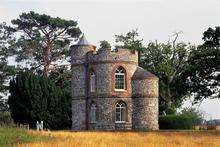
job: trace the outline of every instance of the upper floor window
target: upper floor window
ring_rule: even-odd
[[[125,70],[121,67],[119,67],[115,72],[115,89],[118,90],[124,90],[125,88]]]
[[[96,80],[96,77],[93,71],[92,73],[91,71],[90,76],[90,92],[95,92],[96,81],[95,83]]]
[[[126,122],[126,104],[124,102],[120,101],[121,102],[116,103],[116,109],[115,113],[116,111],[115,116],[116,116],[115,121],[117,123]]]

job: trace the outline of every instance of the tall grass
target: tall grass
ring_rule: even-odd
[[[18,144],[18,146],[39,147],[220,147],[220,132],[214,132],[216,131],[208,132],[152,132],[71,132],[58,131],[54,132],[39,132],[41,133],[33,132],[35,134],[54,136],[56,139],[50,142],[39,142],[24,144]]]
[[[8,127],[0,127],[0,146],[12,146],[13,144],[26,142],[41,141],[45,141],[50,139],[50,137],[49,136],[45,136],[43,135],[30,133],[30,132],[25,130],[16,128]]]

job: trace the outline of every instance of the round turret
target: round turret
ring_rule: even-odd
[[[96,49],[96,47],[88,42],[84,35],[82,35],[82,36],[77,44],[73,45],[70,47],[71,51],[71,63],[74,64],[79,64],[85,62],[85,58],[87,57],[85,57],[88,52],[95,51]]]
[[[87,93],[86,89],[87,89],[86,82],[86,78],[87,70],[85,62],[86,64],[86,55],[87,53],[95,50],[95,46],[91,45],[86,39],[84,35],[83,35],[77,44],[71,46],[71,60],[72,76],[72,80],[71,84],[72,88],[71,92],[72,94],[72,129],[75,130],[85,130],[87,127],[86,123],[87,121],[87,116],[86,109],[87,111],[86,103]]]
[[[132,77],[132,87],[133,107],[133,127],[134,129],[143,130],[158,130],[158,80],[159,80],[156,76],[140,67],[137,67],[136,71]]]

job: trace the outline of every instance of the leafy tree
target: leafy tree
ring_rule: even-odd
[[[203,46],[208,47],[218,47],[219,49],[220,45],[220,28],[219,26],[214,29],[212,28],[208,28],[203,34],[203,38],[201,38],[205,41],[203,45]]]
[[[77,25],[77,21],[69,20],[62,19],[58,17],[52,17],[45,14],[39,14],[31,11],[28,13],[23,13],[16,19],[12,20],[12,24],[16,27],[14,27],[15,33],[19,34],[19,38],[16,43],[17,47],[17,61],[27,60],[28,58],[31,63],[32,68],[35,69],[43,66],[43,74],[48,75],[51,69],[51,67],[56,61],[61,60],[67,59],[69,54],[69,50],[68,45],[72,39],[78,39],[81,32]]]
[[[143,39],[138,39],[139,36],[138,31],[137,29],[133,30],[125,34],[117,35],[115,35],[116,39],[116,41],[115,39],[116,43],[122,44],[117,46],[118,47],[120,47],[129,49],[133,50],[137,50],[139,55],[139,64],[140,62],[141,54],[145,48],[143,44]]]
[[[172,114],[176,112],[176,108],[180,107],[182,103],[187,97],[192,96],[194,97],[194,102],[200,102],[206,98],[214,98],[219,97],[219,85],[220,77],[219,73],[220,63],[220,57],[219,44],[216,42],[219,42],[220,38],[219,28],[218,27],[214,30],[209,28],[204,34],[205,43],[201,46],[198,47],[183,43],[177,43],[179,33],[174,33],[174,38],[172,42],[165,43],[151,42],[145,48],[142,44],[142,40],[134,39],[138,37],[138,33],[135,31],[130,32],[126,35],[116,36],[116,41],[123,43],[124,47],[131,49],[137,47],[141,52],[140,61],[140,66],[153,73],[159,77],[159,92],[160,90],[159,100],[160,114],[163,114],[165,112],[168,114]]]
[[[191,93],[194,93],[194,98],[195,102],[200,102],[204,99],[209,98],[219,98],[220,96],[220,43],[220,27],[216,27],[215,29],[209,28],[203,33],[204,44],[200,45],[199,47],[195,48],[192,50],[188,60],[188,64],[189,64],[188,68],[184,74],[188,75],[189,83]]]
[[[101,41],[100,42],[100,49],[111,49],[111,46],[109,42],[105,40]]]
[[[187,60],[189,55],[189,50],[190,50],[195,47],[186,44],[184,43],[175,43],[175,41],[172,43],[164,43],[150,42],[146,48],[143,52],[143,55],[141,59],[141,66],[159,77],[159,91],[160,115],[164,112],[168,113],[168,114],[176,112],[176,108],[180,107],[184,99],[189,95],[188,86],[186,82],[187,77],[183,74],[185,70],[187,64]]]
[[[44,120],[45,127],[52,129],[61,129],[70,128],[71,124],[71,99],[70,95],[60,88],[56,86],[54,82],[51,81],[48,77],[35,75],[29,71],[24,72],[20,72],[15,78],[10,81],[10,91],[9,104],[12,117],[16,123],[29,123],[32,127],[36,125],[36,121]]]
[[[10,56],[11,50],[11,49],[8,44],[14,42],[14,38],[12,34],[12,28],[6,26],[6,23],[1,23],[0,26],[0,93],[6,93],[7,87],[5,84],[8,77],[14,73],[14,67],[12,66],[8,66],[7,63],[7,57]],[[0,94],[0,111],[4,111],[8,108],[4,100],[3,99],[2,95]]]
[[[220,94],[220,88],[219,90],[220,82],[220,72],[219,74],[220,68],[220,49],[218,48],[210,48],[200,47],[193,50],[192,50],[188,60],[188,67],[184,74],[189,76],[188,77],[188,81],[189,89],[191,93],[194,93],[194,101],[195,103],[200,102],[205,99],[208,98],[219,98]]]

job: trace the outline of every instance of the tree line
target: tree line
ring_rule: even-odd
[[[71,72],[69,68],[70,62],[70,53],[69,46],[71,41],[77,41],[82,34],[76,20],[66,20],[58,17],[54,17],[44,14],[39,14],[33,11],[26,13],[22,13],[18,18],[11,21],[12,25],[8,25],[5,23],[0,23],[0,91],[5,93],[8,89],[10,93],[8,104],[13,118],[15,122],[21,122],[26,121],[32,124],[35,120],[42,119],[47,120],[48,127],[56,129],[56,125],[63,122],[67,126],[71,120],[69,115],[71,111],[70,82]],[[191,97],[195,98],[192,102],[197,103],[208,98],[219,98],[220,94],[219,90],[220,80],[220,27],[210,28],[203,32],[203,37],[204,43],[196,46],[188,43],[178,42],[179,33],[175,33],[173,41],[163,42],[152,41],[147,44],[145,44],[139,35],[137,29],[124,34],[115,35],[116,48],[121,47],[139,51],[139,66],[155,74],[160,79],[159,84],[159,107],[160,115],[169,114],[175,114],[177,109],[181,106],[183,102]],[[7,59],[11,56],[15,57],[17,63],[27,63],[28,67],[16,66],[8,66]],[[108,41],[102,40],[99,48],[110,48],[111,46]],[[3,101],[0,97],[0,110],[4,111],[8,109],[7,105]],[[60,61],[66,61],[67,65],[59,64]],[[9,87],[6,83],[9,79],[11,79]],[[53,124],[56,116],[57,124]],[[62,107],[67,108],[65,111]]]

